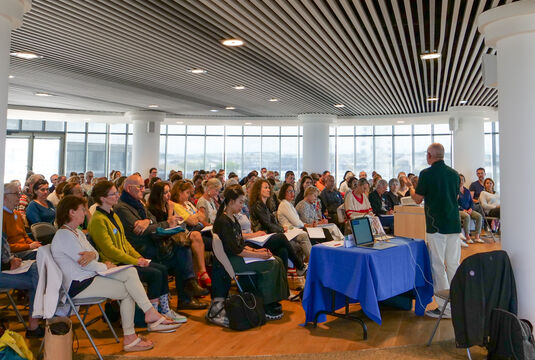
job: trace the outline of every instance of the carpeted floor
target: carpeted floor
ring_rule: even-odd
[[[346,360],[350,359],[369,360],[386,360],[397,359],[401,360],[418,359],[467,359],[467,354],[465,349],[457,349],[453,341],[433,343],[429,348],[424,345],[413,345],[376,349],[368,349],[346,352],[314,353],[279,355],[245,356],[213,357],[142,357],[140,353],[128,355],[112,355],[104,356],[105,360],[148,360],[210,360],[217,359],[221,360],[225,359],[238,360],[262,359],[277,360]],[[479,347],[472,347],[471,352],[472,360],[481,360],[486,359],[486,350]],[[91,360],[95,359],[95,354],[82,354],[80,355],[75,355],[74,359],[79,360]]]

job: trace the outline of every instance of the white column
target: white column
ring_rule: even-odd
[[[133,125],[132,169],[132,172],[139,172],[143,178],[148,177],[149,169],[153,167],[158,168],[159,163],[160,131],[160,124],[165,118],[165,113],[157,111],[146,111],[141,110],[137,111],[131,111],[124,114],[128,121],[132,121]]]
[[[303,125],[303,170],[309,172],[314,172],[321,173],[329,168],[329,125],[333,123],[337,119],[337,115],[323,114],[298,114],[298,121]],[[333,172],[336,169],[329,169]]]
[[[535,218],[535,209],[529,200],[529,187],[521,186],[522,182],[526,184],[535,179],[534,154],[533,148],[535,129],[535,32],[535,0],[526,0],[498,7],[485,12],[478,17],[479,30],[485,37],[486,45],[497,49],[497,64],[500,130],[500,149],[502,248],[508,252],[513,266],[517,289],[520,317],[535,322],[535,282],[531,276],[535,271],[535,243],[532,238],[531,226]]]
[[[463,107],[450,107],[450,128],[453,132],[453,166],[457,171],[465,176],[468,185],[476,179],[476,169],[480,167],[484,167],[485,160],[484,147],[484,122],[485,118],[490,118],[492,110],[486,107],[474,107],[467,106]]]
[[[0,179],[2,179],[2,186],[0,186],[0,206],[3,206],[4,191],[3,189],[5,166],[6,133],[7,115],[8,87],[9,66],[10,58],[10,47],[11,31],[21,26],[22,24],[23,15],[31,9],[31,0],[2,0],[0,8]],[[0,223],[1,225],[3,212],[0,212]]]

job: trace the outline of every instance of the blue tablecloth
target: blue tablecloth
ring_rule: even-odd
[[[302,305],[306,314],[306,322],[312,322],[316,313],[322,310],[331,310],[331,289],[336,291],[335,309],[339,309],[345,306],[345,296],[349,297],[351,302],[359,302],[365,314],[379,325],[382,321],[378,302],[414,289],[416,293],[416,300],[415,313],[423,316],[426,307],[432,300],[433,293],[431,269],[427,247],[424,241],[401,238],[395,238],[390,241],[401,245],[383,250],[360,248],[329,247],[321,244],[312,247]],[[319,316],[319,322],[326,321],[326,315]]]

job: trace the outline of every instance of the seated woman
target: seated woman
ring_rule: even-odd
[[[191,309],[192,302],[197,303],[193,298],[209,294],[207,290],[202,288],[198,285],[197,278],[194,271],[191,248],[184,245],[186,236],[185,232],[169,237],[161,237],[144,247],[156,247],[148,252],[156,254],[154,260],[166,266],[170,274],[174,275],[179,301],[179,307],[184,308],[185,304],[189,304]],[[153,185],[148,201],[147,209],[155,217],[158,222],[170,221],[175,216],[174,205],[170,200],[171,194],[169,182],[159,182]]]
[[[93,199],[99,204],[88,226],[89,234],[94,242],[102,260],[107,261],[116,265],[125,265],[129,264],[134,265],[138,273],[140,279],[148,285],[147,291],[150,301],[157,310],[159,304],[163,313],[174,318],[176,314],[169,307],[169,298],[168,277],[167,268],[155,261],[151,261],[141,256],[126,238],[126,233],[120,218],[112,209],[114,205],[118,203],[119,194],[111,181],[104,181],[95,185],[92,192]],[[177,320],[182,319],[176,316]]]
[[[344,175],[344,180],[340,183],[339,190],[340,192],[344,194],[349,191],[351,190],[351,187],[349,185],[349,181],[350,179],[355,177],[355,175],[350,171],[346,171]]]
[[[400,196],[398,192],[400,187],[399,179],[393,178],[388,183],[389,187],[389,191],[385,192],[383,196],[385,203],[385,210],[387,211],[394,210],[394,206],[399,205],[400,205]]]
[[[123,342],[123,351],[141,351],[153,349],[153,342],[137,336],[134,327],[134,320],[135,304],[144,312],[149,331],[164,332],[174,331],[179,325],[159,314],[148,299],[143,286],[134,268],[128,268],[106,276],[96,274],[116,266],[110,262],[99,262],[99,254],[91,245],[84,234],[78,228],[84,219],[85,199],[73,196],[65,196],[58,205],[57,222],[60,228],[56,233],[52,242],[51,251],[53,257],[63,274],[63,284],[73,299],[80,298],[103,297],[120,300],[120,311],[124,337]]]
[[[288,228],[280,225],[275,217],[266,204],[271,195],[271,189],[267,180],[263,179],[258,179],[253,186],[249,199],[250,220],[254,231],[263,231],[267,233],[284,233]],[[306,233],[302,233],[291,239],[290,243],[297,255],[303,262],[307,260],[310,255],[311,245],[310,241]],[[300,271],[299,266],[302,264],[294,264],[299,272]]]
[[[191,182],[181,180],[177,182],[173,187],[171,191],[171,199],[174,203],[174,211],[186,224],[188,230],[186,234],[188,240],[191,241],[191,248],[193,255],[194,267],[197,272],[197,276],[202,286],[207,287],[211,285],[211,281],[210,277],[206,271],[205,257],[204,256],[205,248],[211,248],[210,240],[207,236],[203,236],[200,231],[204,226],[208,225],[203,213],[197,211],[196,207],[189,201],[193,193],[194,188]]]
[[[313,181],[311,176],[307,175],[304,175],[300,180],[299,189],[296,196],[294,204],[297,205],[304,197],[304,193],[307,188],[311,186],[313,186]]]
[[[226,189],[224,193],[224,204],[219,208],[214,227],[214,231],[221,240],[225,251],[235,271],[240,272],[253,270],[256,274],[256,286],[264,301],[266,320],[277,320],[283,317],[282,308],[279,301],[288,298],[289,293],[285,268],[280,258],[276,257],[272,260],[254,262],[246,264],[243,258],[248,257],[270,259],[273,254],[266,248],[255,249],[245,244],[240,225],[234,216],[242,211],[245,196],[242,188],[237,184]],[[227,295],[228,288],[216,286],[213,293],[214,301],[210,311],[214,314],[223,306],[223,302]],[[215,289],[223,289],[216,293]]]
[[[47,180],[41,179],[34,183],[32,188],[33,200],[31,201],[26,209],[26,217],[29,225],[41,222],[47,222],[53,224],[55,220],[56,214],[55,207],[51,202],[47,200],[49,186]]]
[[[459,211],[461,221],[464,232],[466,239],[466,243],[474,243],[470,236],[470,219],[474,219],[476,223],[475,228],[476,233],[475,237],[475,241],[479,243],[484,243],[484,241],[480,239],[480,235],[482,223],[482,216],[476,211],[472,209],[473,205],[473,200],[470,191],[464,186],[465,182],[465,178],[463,174],[459,174],[460,180],[460,191],[458,199]]]
[[[481,206],[485,212],[485,214],[491,217],[495,217],[500,218],[500,198],[499,194],[495,192],[494,187],[495,186],[494,181],[490,178],[484,179],[484,186],[485,190],[481,192],[479,199]]]
[[[63,187],[63,193],[62,191],[63,196],[73,195],[79,197],[84,197],[84,192],[81,185],[77,183],[69,182]],[[86,207],[85,218],[83,224],[81,225],[81,229],[83,230],[87,230],[87,227],[91,219],[92,214],[90,212],[88,208],[86,202]]]
[[[411,181],[410,181],[406,175],[400,175],[398,179],[400,184],[398,191],[400,198],[403,197],[410,196],[410,190],[409,190],[412,185]]]
[[[365,193],[368,188],[369,190],[369,182],[365,179],[359,179],[351,192],[345,195],[344,206],[346,212],[346,216],[350,219],[367,216],[370,218],[373,234],[384,234],[384,231],[378,217],[374,216],[369,200]]]
[[[222,186],[221,182],[217,178],[213,178],[203,182],[203,188],[204,192],[197,202],[196,208],[203,213],[205,218],[207,219],[208,223],[213,224],[215,220],[219,204],[217,199]]]

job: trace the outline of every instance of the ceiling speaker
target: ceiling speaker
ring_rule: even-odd
[[[449,130],[453,132],[457,131],[459,127],[459,123],[458,118],[452,117],[453,118],[449,118]]]

